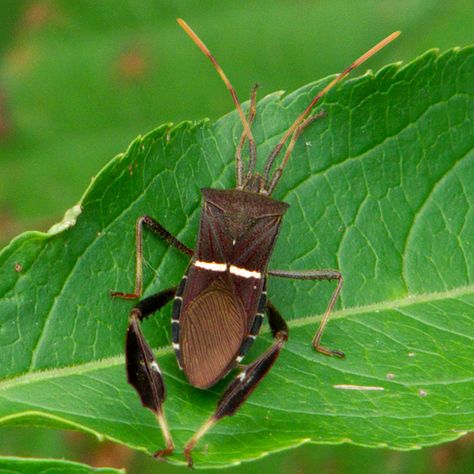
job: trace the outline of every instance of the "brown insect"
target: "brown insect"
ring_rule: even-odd
[[[189,26],[179,18],[178,23],[210,60],[229,90],[242,122],[243,130],[236,152],[236,188],[229,190],[203,189],[203,206],[196,248],[192,250],[169,233],[159,222],[148,216],[141,216],[136,223],[136,276],[134,293],[114,292],[112,296],[130,299],[142,297],[142,230],[144,226],[190,257],[190,263],[179,285],[143,299],[131,311],[126,340],[126,364],[128,381],[138,392],[143,405],[155,413],[164,435],[166,448],[156,452],[154,456],[160,458],[173,452],[174,444],[162,410],[165,397],[164,380],[157,362],[139,327],[139,322],[174,299],[172,314],[172,340],[178,363],[188,380],[193,386],[204,389],[212,386],[240,363],[257,336],[266,312],[275,342],[258,358],[244,367],[227,388],[218,402],[215,412],[185,445],[184,452],[188,465],[192,465],[191,452],[201,437],[221,418],[233,415],[256,387],[275,362],[288,336],[287,324],[267,297],[266,284],[268,276],[306,280],[336,280],[337,284],[312,343],[315,350],[324,354],[344,357],[343,352],[326,348],[319,343],[328,319],[342,287],[343,279],[339,271],[329,269],[300,271],[270,270],[268,265],[288,204],[270,197],[280,179],[298,138],[306,127],[324,114],[309,115],[312,109],[327,92],[353,70],[397,37],[399,32],[393,33],[364,54],[320,91],[293,123],[267,158],[262,176],[255,171],[257,159],[256,146],[251,127],[256,111],[256,88],[252,89],[249,113],[245,117],[233,87],[214,57]],[[249,150],[248,165],[245,169],[242,153],[247,142]],[[283,158],[273,174],[273,165],[287,143]]]

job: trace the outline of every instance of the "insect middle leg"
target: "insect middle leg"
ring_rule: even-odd
[[[126,370],[128,383],[134,387],[140,397],[143,406],[151,410],[155,415],[161,428],[166,445],[164,449],[158,451],[153,455],[158,458],[171,454],[175,447],[163,411],[163,406],[166,396],[165,386],[162,374],[151,348],[144,337],[138,323],[163,307],[175,296],[176,287],[159,292],[141,301],[131,310],[126,337]]]
[[[149,216],[145,215],[138,218],[135,225],[136,243],[136,263],[135,286],[133,293],[116,292],[112,292],[110,296],[126,299],[135,299],[140,297],[142,293],[142,265],[143,255],[142,234],[143,226],[145,226],[168,243],[176,248],[188,256],[193,256],[193,251],[188,247],[176,238],[157,221]]]
[[[271,368],[278,357],[281,349],[288,338],[288,328],[284,320],[274,306],[268,300],[266,311],[268,315],[270,328],[273,336],[276,340],[262,355],[253,362],[243,368],[239,375],[231,382],[219,400],[214,414],[205,422],[188,442],[185,447],[184,452],[189,467],[193,464],[191,453],[199,440],[217,421],[226,416],[232,416],[246,400],[255,389],[259,383]]]
[[[287,278],[303,280],[337,280],[337,285],[332,295],[319,327],[313,339],[312,344],[315,350],[326,355],[344,358],[345,356],[344,351],[329,349],[320,344],[321,338],[331,312],[337,300],[343,284],[343,278],[341,273],[337,270],[325,269],[323,270],[295,271],[277,270],[269,270],[268,274],[273,276]]]

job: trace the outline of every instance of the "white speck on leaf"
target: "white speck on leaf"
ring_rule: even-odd
[[[78,204],[71,208],[66,211],[62,221],[53,225],[48,231],[47,233],[51,235],[57,234],[75,225],[77,220],[77,217],[81,214],[82,210],[81,206]]]
[[[363,386],[355,385],[343,384],[339,384],[337,385],[333,385],[333,388],[347,390],[371,391],[383,391],[385,387],[375,386]]]

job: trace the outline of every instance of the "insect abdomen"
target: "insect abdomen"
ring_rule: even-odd
[[[172,311],[171,330],[172,339],[172,343],[180,369],[182,369],[181,355],[180,350],[179,340],[180,332],[180,317],[182,306],[183,297],[182,298],[187,280],[187,274],[185,274],[182,279],[175,294]]]
[[[239,354],[236,359],[236,363],[240,363],[252,345],[258,334],[262,324],[266,307],[267,299],[266,284],[264,284],[264,288],[260,296],[257,312],[253,320],[249,333],[243,342],[239,350]]]

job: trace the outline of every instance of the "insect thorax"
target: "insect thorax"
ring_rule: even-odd
[[[202,189],[204,201],[201,219],[200,230],[195,256],[198,260],[237,264],[249,270],[265,270],[279,230],[282,217],[289,205],[260,194],[238,190],[226,190]]]

